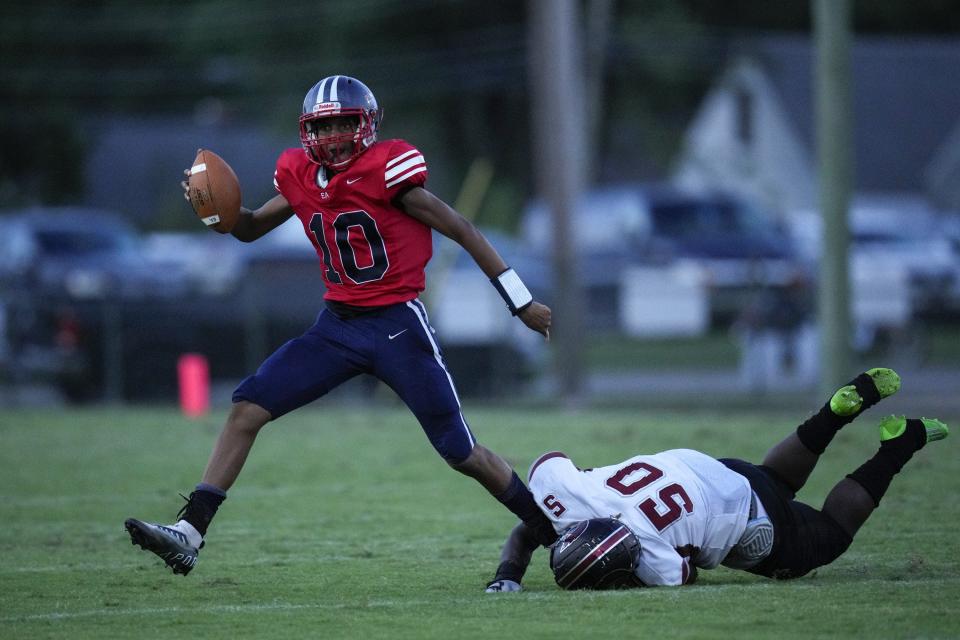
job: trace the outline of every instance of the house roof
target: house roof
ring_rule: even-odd
[[[854,124],[855,186],[860,191],[920,191],[924,189],[924,172],[960,119],[960,38],[938,39],[925,38],[857,36],[851,48],[852,95]],[[755,58],[764,67],[782,102],[785,111],[812,155],[815,150],[815,125],[813,41],[807,36],[765,36],[740,43],[738,50]]]

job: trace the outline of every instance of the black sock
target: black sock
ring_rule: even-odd
[[[521,583],[526,569],[515,562],[505,561],[500,564],[497,569],[494,581],[505,580],[510,580],[517,583]]]
[[[908,419],[905,433],[898,437],[890,440],[883,441],[877,454],[852,473],[847,476],[860,484],[867,492],[878,506],[881,499],[887,490],[893,478],[912,457],[914,453],[926,444],[926,428],[920,420]]]
[[[863,401],[861,408],[852,415],[843,417],[835,415],[830,407],[829,401],[821,408],[819,412],[798,427],[796,433],[802,444],[812,452],[818,455],[822,454],[840,429],[851,422],[861,413],[876,404],[881,398],[871,377],[867,373],[863,373],[847,384],[855,386]]]
[[[547,546],[555,541],[557,536],[550,521],[537,506],[529,490],[514,471],[508,488],[496,498],[523,521],[531,530],[540,544]]]
[[[818,455],[822,454],[840,429],[851,421],[852,417],[841,417],[834,414],[827,403],[818,413],[811,417],[798,427],[796,431],[797,437],[806,448]]]
[[[187,503],[180,512],[179,517],[191,524],[201,535],[205,536],[209,525],[216,513],[219,507],[226,498],[226,493],[212,485],[202,483],[196,486],[195,491],[191,493]]]

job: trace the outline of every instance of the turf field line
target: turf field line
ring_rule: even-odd
[[[92,502],[100,504],[116,504],[116,495],[91,490],[78,493],[61,493],[54,495],[45,495],[27,496],[11,494],[0,494],[0,502],[9,507],[41,507],[61,505],[75,505],[79,502]],[[291,496],[302,497],[304,492],[288,487],[264,487],[250,486],[232,490],[231,497],[254,498]],[[176,491],[171,491],[169,496],[158,496],[151,491],[132,496],[132,504],[139,505],[146,503],[164,504],[177,498]],[[316,495],[317,499],[332,495],[345,495],[355,491],[355,487],[347,483],[335,483],[324,486],[324,491]]]
[[[329,610],[379,608],[399,608],[403,609],[435,606],[436,599],[388,599],[386,600],[365,600],[349,602],[300,604],[286,603],[221,605],[213,605],[198,607],[178,607],[124,608],[112,607],[71,612],[56,612],[7,616],[0,617],[0,623],[80,619],[100,616],[111,617],[146,615],[232,613],[253,613],[263,611],[308,610]],[[444,601],[450,606],[463,605],[475,605],[479,601],[486,601],[493,605],[501,604],[516,596],[485,594],[479,586],[475,595],[452,599]],[[521,600],[552,600],[570,596],[563,591],[529,592],[518,595]],[[617,592],[607,592],[604,597],[617,596]]]
[[[113,608],[105,608],[73,612],[58,612],[0,617],[0,623],[20,622],[74,619],[103,616],[108,617],[167,614],[215,612],[230,613],[237,613],[278,610],[323,609],[339,609],[354,606],[346,603],[335,603],[328,605],[279,603],[262,605],[216,605],[200,607],[135,608],[131,609]]]
[[[0,623],[79,619],[102,616],[111,617],[149,615],[229,613],[252,613],[264,611],[305,610],[329,610],[379,608],[400,608],[423,607],[435,605],[437,600],[431,599],[411,600],[402,599],[398,600],[368,600],[352,602],[297,604],[289,603],[218,605],[198,607],[179,607],[123,608],[112,607],[72,612],[54,612],[0,617]],[[475,603],[479,599],[487,598],[492,602],[499,598],[479,591],[476,596],[447,600],[448,605]],[[554,594],[531,594],[522,596],[525,599],[540,599]]]
[[[152,564],[161,568],[165,568],[163,563],[150,558],[147,563],[132,561],[128,564],[62,564],[35,566],[0,567],[0,575],[69,572],[83,571],[84,572],[95,571],[99,573],[110,571],[125,571],[136,570]],[[294,563],[303,566],[316,565],[321,567],[324,563],[335,562],[355,562],[365,558],[357,555],[324,555],[320,558],[315,554],[280,555],[231,564],[239,568],[269,565],[283,566]]]
[[[249,613],[268,611],[331,610],[382,608],[410,609],[437,605],[435,599],[387,599],[383,600],[362,600],[347,602],[301,604],[289,603],[208,605],[200,607],[168,607],[124,608],[112,607],[69,612],[54,612],[34,614],[11,615],[0,617],[0,624],[81,619],[85,618],[180,614]],[[671,600],[685,601],[726,597],[727,590],[742,594],[743,589],[753,587],[781,589],[788,588],[792,591],[822,590],[822,584],[796,584],[785,587],[759,581],[756,585],[738,584],[703,585],[686,590],[671,590],[661,589],[571,593],[552,589],[545,591],[526,591],[521,594],[484,594],[478,589],[474,595],[450,599],[445,602],[450,606],[476,606],[479,601],[497,607],[515,600],[522,602],[537,601],[601,601],[625,599],[642,600],[646,598],[667,596]],[[902,589],[917,585],[929,586],[942,581],[920,580],[907,580],[897,582],[897,588]]]
[[[520,594],[484,594],[479,586],[475,594],[446,600],[448,606],[475,606],[480,602],[497,607],[515,600],[522,602],[539,601],[603,601],[629,599],[640,601],[647,598],[655,598],[681,601],[726,598],[729,591],[740,595],[745,588],[778,589],[788,588],[792,591],[822,590],[823,585],[794,583],[787,587],[758,580],[755,584],[738,583],[703,585],[684,590],[653,589],[570,593],[550,588],[544,591],[525,591]],[[0,617],[0,624],[90,618],[101,616],[108,617],[151,615],[229,613],[254,613],[264,611],[329,610],[380,608],[409,609],[436,606],[436,599],[396,599],[362,600],[347,602],[298,604],[291,603],[209,605],[197,607],[101,608],[71,612],[55,612],[6,616]],[[933,583],[944,583],[939,580],[922,579],[897,581],[897,589],[905,589],[914,586],[929,586]],[[874,582],[885,584],[884,580]]]
[[[43,507],[60,506],[74,506],[79,503],[91,503],[111,505],[116,503],[116,497],[108,494],[81,493],[71,494],[64,494],[59,495],[35,496],[10,495],[0,494],[0,498],[6,509],[11,508]]]
[[[57,565],[10,567],[0,568],[0,576],[5,575],[21,574],[75,572],[78,571],[87,572],[128,571],[140,569],[140,565],[131,562],[130,564],[114,564],[110,565],[98,564],[72,565],[65,564]]]

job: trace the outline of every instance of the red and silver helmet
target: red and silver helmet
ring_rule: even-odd
[[[634,574],[641,552],[641,546],[635,534],[623,523],[613,518],[597,518],[579,522],[567,529],[551,547],[550,565],[557,583],[561,588],[569,590],[582,589],[615,589],[642,586]]]
[[[337,75],[324,78],[310,89],[306,94],[299,123],[301,144],[312,161],[338,171],[345,168],[375,142],[382,117],[382,113],[374,96],[368,87],[358,80],[348,76]],[[320,136],[318,125],[324,118],[355,116],[358,122],[353,132]],[[343,147],[345,143],[349,145],[346,152],[329,150]]]

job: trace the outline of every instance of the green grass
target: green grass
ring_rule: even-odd
[[[197,480],[219,427],[219,418],[193,422],[163,410],[6,411],[0,419],[0,552],[0,638],[441,638],[674,637],[678,638],[767,637],[956,637],[960,627],[955,607],[960,593],[960,544],[954,530],[960,519],[960,468],[953,438],[929,446],[896,478],[880,509],[844,557],[802,580],[780,583],[725,569],[703,572],[697,586],[607,593],[562,592],[553,585],[544,551],[537,551],[522,594],[483,595],[513,518],[473,482],[447,469],[405,410],[325,408],[297,412],[265,428],[244,471],[212,527],[197,567],[189,577],[173,576],[157,558],[130,545],[121,523],[126,516],[170,520],[181,504],[176,491],[188,491]],[[805,416],[792,414],[595,410],[575,413],[468,408],[467,415],[481,440],[510,459],[522,472],[538,453],[558,447],[584,467],[613,463],[635,453],[682,446],[754,460]],[[802,496],[817,506],[834,482],[874,453],[879,408],[838,435]],[[957,417],[939,416],[957,426]]]
[[[921,332],[921,351],[926,364],[953,367],[960,359],[960,326],[955,323],[934,323],[924,326]]]
[[[715,328],[701,336],[682,338],[632,338],[616,333],[591,333],[586,341],[585,358],[588,368],[602,370],[634,370],[638,368],[657,370],[719,370],[737,367],[741,358],[740,346],[737,336],[730,329]],[[856,356],[857,360],[866,364],[879,361],[884,362],[908,357],[924,365],[953,367],[960,358],[960,327],[955,323],[931,323],[919,325],[914,331],[881,340],[871,349]]]
[[[645,369],[665,370],[702,369],[721,369],[738,366],[740,356],[739,347],[734,336],[723,330],[716,330],[699,337],[644,339],[627,337],[617,334],[594,334],[588,338],[585,356],[587,367],[606,370],[633,370],[638,368],[638,363]]]

